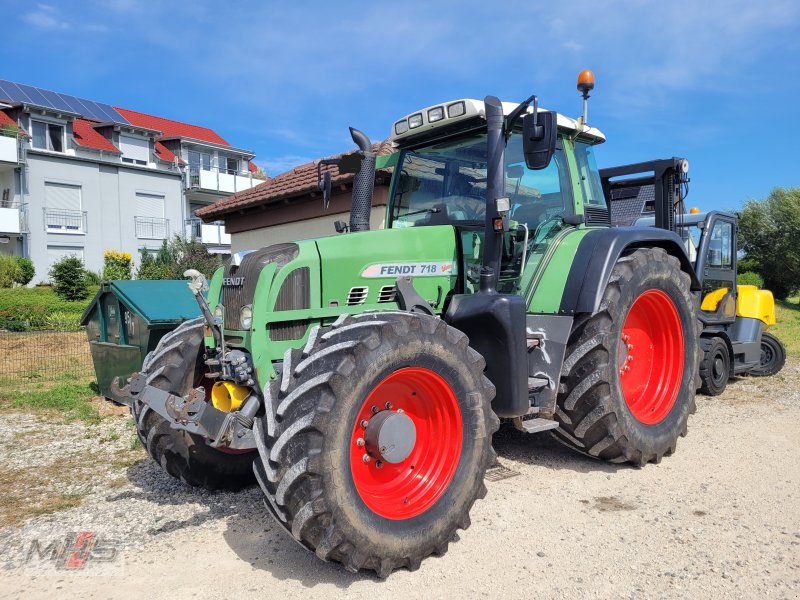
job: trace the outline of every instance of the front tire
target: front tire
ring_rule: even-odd
[[[313,330],[304,349],[286,352],[280,380],[265,392],[265,414],[257,419],[254,430],[260,454],[253,466],[271,512],[296,540],[325,560],[340,561],[348,570],[371,569],[384,578],[400,566],[415,570],[430,553],[444,554],[457,529],[470,526],[469,512],[475,500],[485,495],[484,472],[495,460],[490,438],[500,424],[490,405],[495,389],[483,375],[485,360],[468,346],[467,336],[436,318],[412,313],[384,312],[341,317],[333,326]],[[374,423],[395,423],[385,430],[388,439],[371,446]],[[413,436],[406,430],[391,440],[391,428],[400,431],[413,422]]]
[[[560,426],[552,432],[558,440],[587,455],[613,462],[629,462],[639,467],[675,452],[678,437],[686,434],[688,417],[695,409],[695,394],[698,363],[698,328],[689,276],[681,270],[679,261],[659,248],[637,250],[619,259],[613,269],[597,312],[576,317],[568,344],[555,416]]]
[[[151,457],[167,474],[192,486],[213,490],[218,489],[239,490],[253,483],[252,465],[254,453],[226,453],[211,447],[200,437],[185,431],[173,429],[166,420],[135,397],[130,411],[136,423],[137,434]],[[162,338],[154,351],[146,356],[141,372],[147,384],[176,395],[185,396],[202,378],[201,363],[198,358],[203,342],[203,318],[185,322]]]
[[[767,332],[763,332],[761,342],[761,354],[760,365],[748,372],[752,376],[770,376],[776,374],[782,369],[785,364],[786,358],[786,351],[781,341],[777,337]]]
[[[731,359],[727,344],[719,336],[708,339],[701,339],[703,354],[699,371],[702,384],[700,389],[701,393],[710,396],[716,396],[722,394],[726,388],[731,372]]]

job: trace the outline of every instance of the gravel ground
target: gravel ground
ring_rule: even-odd
[[[339,596],[390,597],[411,593],[428,597],[496,597],[793,598],[800,596],[800,361],[790,361],[782,373],[771,379],[740,379],[721,398],[698,397],[698,412],[690,419],[689,437],[680,440],[676,455],[642,469],[608,465],[579,456],[543,435],[527,436],[507,430],[494,439],[503,469],[492,472],[487,499],[475,505],[471,526],[444,557],[428,559],[417,572],[399,571],[383,582],[366,573],[353,575],[306,552],[274,524],[262,506],[259,490],[252,488],[236,494],[198,492],[174,480],[130,447],[131,430],[124,416],[107,417],[100,425],[50,424],[29,416],[0,414],[0,473],[19,473],[34,467],[47,473],[47,483],[11,480],[0,489],[0,504],[24,503],[28,487],[33,505],[47,488],[80,498],[78,507],[37,516],[0,531],[0,597],[51,597],[77,593],[84,597],[151,597],[243,597],[327,598]],[[79,531],[93,531],[117,552],[112,562],[89,561],[80,571],[56,569],[50,560],[23,561],[34,539],[45,544]],[[13,510],[4,522],[14,522]]]

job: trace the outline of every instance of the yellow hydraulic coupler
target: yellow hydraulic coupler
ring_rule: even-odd
[[[231,412],[239,409],[242,404],[251,392],[250,388],[238,385],[230,381],[218,381],[213,385],[211,393],[211,398],[213,406],[219,410],[225,412]]]

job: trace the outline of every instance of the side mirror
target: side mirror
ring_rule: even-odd
[[[523,151],[527,167],[532,170],[540,170],[546,168],[549,164],[555,151],[555,145],[557,133],[556,113],[547,111],[536,111],[523,115]]]
[[[332,192],[331,173],[326,171],[322,176],[322,181],[318,183],[319,188],[320,188],[323,194],[323,206],[326,210],[329,206]]]

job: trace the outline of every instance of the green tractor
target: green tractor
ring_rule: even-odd
[[[416,569],[428,555],[444,553],[460,528],[469,527],[472,503],[486,494],[484,474],[496,461],[491,438],[503,420],[528,433],[548,431],[561,442],[592,458],[641,466],[673,453],[695,407],[699,354],[696,293],[701,289],[680,237],[671,231],[640,227],[612,228],[594,153],[604,134],[586,124],[586,99],[594,81],[586,71],[578,81],[584,96],[584,116],[576,120],[538,108],[535,96],[517,105],[493,98],[454,100],[417,111],[393,123],[393,177],[384,228],[368,230],[376,157],[367,136],[350,130],[358,147],[349,232],[239,253],[211,279],[206,302],[201,294],[205,281],[196,273],[187,274],[205,317],[184,323],[164,338],[124,387],[142,440],[154,460],[171,475],[193,485],[212,488],[245,486],[254,472],[271,515],[305,548],[352,571],[369,568],[383,578],[397,568]]]

